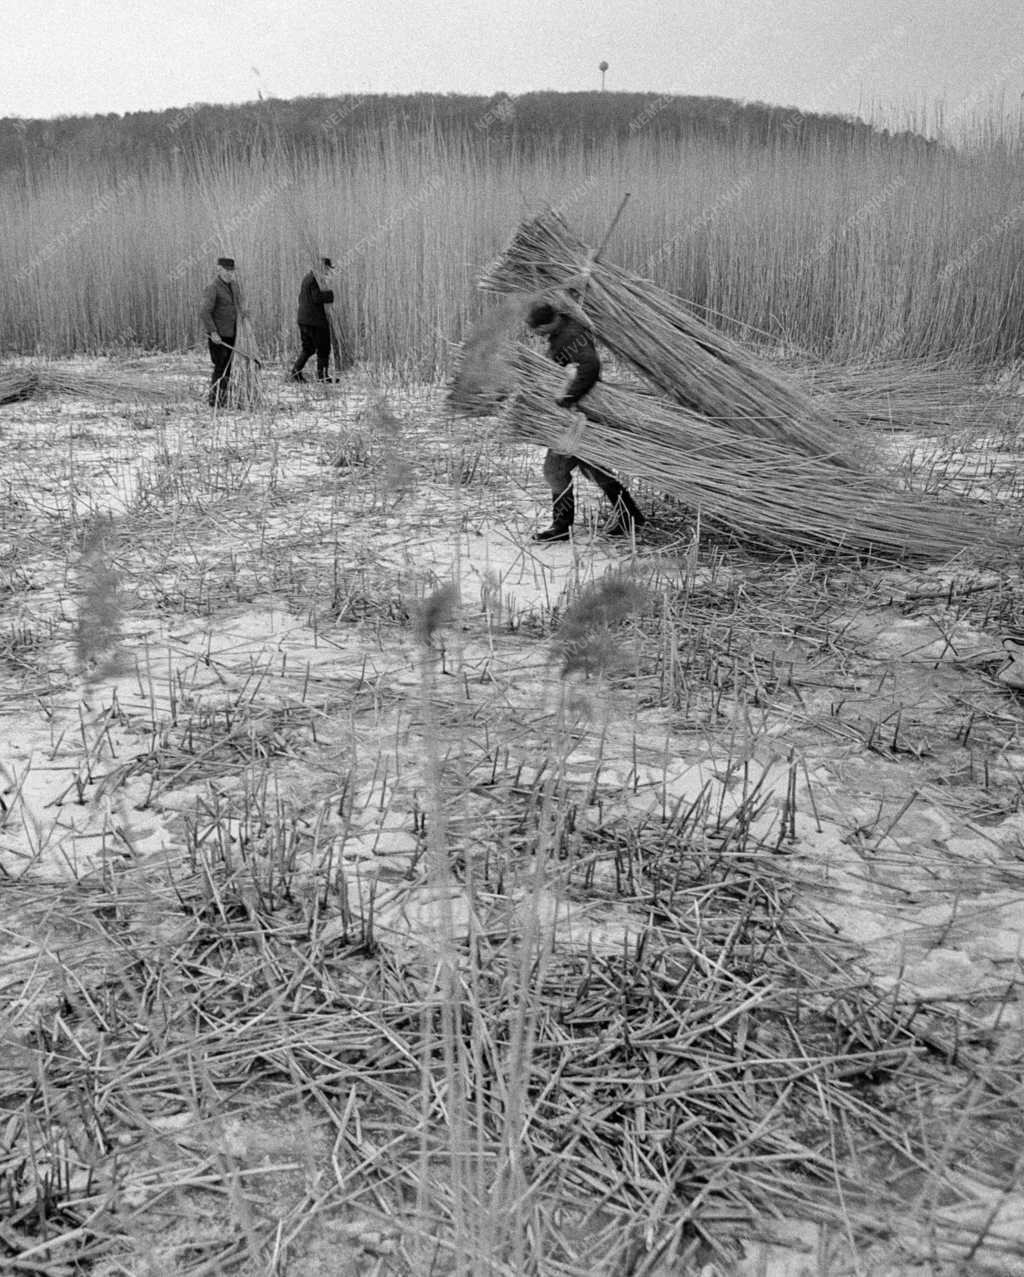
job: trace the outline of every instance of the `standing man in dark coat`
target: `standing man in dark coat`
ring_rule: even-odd
[[[575,515],[572,472],[575,468],[599,486],[613,506],[613,515],[603,531],[615,535],[630,535],[646,521],[631,496],[621,483],[605,470],[574,456],[549,450],[545,458],[543,471],[552,493],[552,526],[534,535],[533,540],[539,542],[563,542],[569,540]],[[571,383],[557,402],[559,407],[575,409],[600,378],[601,365],[590,330],[577,316],[550,303],[542,302],[531,306],[526,319],[529,328],[547,339],[549,356],[561,366],[575,365],[576,371]]]
[[[235,260],[230,257],[219,257],[217,261],[216,278],[204,291],[199,313],[208,338],[209,351],[213,366],[209,398],[210,406],[222,407],[226,403],[238,320],[241,309],[240,300],[235,281]]]
[[[302,371],[309,358],[316,354],[317,381],[329,381],[328,371],[331,351],[331,330],[325,306],[334,302],[334,291],[327,287],[333,273],[333,263],[329,257],[323,257],[320,272],[310,270],[300,283],[297,318],[301,342],[301,353],[291,368],[291,381],[306,381]]]

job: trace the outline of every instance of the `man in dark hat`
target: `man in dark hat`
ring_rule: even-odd
[[[207,335],[213,368],[209,397],[210,406],[222,407],[226,403],[238,320],[241,309],[235,278],[235,260],[230,257],[219,257],[217,261],[216,278],[204,291],[199,314]]]
[[[331,330],[325,306],[334,302],[334,291],[328,287],[333,273],[333,262],[328,256],[320,259],[320,271],[310,270],[301,281],[299,292],[297,320],[301,343],[301,352],[291,368],[291,380],[304,382],[303,369],[307,361],[316,354],[317,381],[330,381],[328,374],[331,351]]]
[[[563,542],[569,540],[575,515],[572,473],[575,468],[599,486],[613,506],[613,515],[603,531],[613,535],[630,535],[646,521],[626,488],[608,472],[579,458],[549,450],[545,458],[543,471],[552,493],[552,526],[534,535],[533,540],[539,542]],[[578,314],[547,301],[533,304],[527,314],[526,323],[531,330],[546,338],[549,356],[561,366],[575,365],[575,376],[556,404],[561,407],[575,409],[600,378],[601,366],[591,331]]]

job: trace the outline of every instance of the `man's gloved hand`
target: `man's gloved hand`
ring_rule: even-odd
[[[570,409],[574,407],[576,402],[574,399],[566,396],[562,396],[556,400],[556,405],[562,408]]]

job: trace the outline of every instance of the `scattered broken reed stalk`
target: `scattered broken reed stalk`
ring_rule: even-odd
[[[585,287],[584,308],[600,342],[643,374],[656,387],[685,408],[744,431],[749,436],[771,441],[797,454],[825,460],[836,468],[854,464],[848,454],[851,441],[838,420],[795,382],[692,314],[682,302],[654,284],[605,260],[593,261],[591,251],[553,211],[519,225],[508,246],[482,278],[479,286],[488,291],[536,294],[549,290],[581,291]]]
[[[946,561],[970,546],[1012,553],[1017,539],[1012,529],[1003,532],[979,506],[941,502],[900,488],[885,475],[836,468],[825,459],[793,454],[787,441],[774,442],[746,434],[745,425],[712,421],[663,398],[628,387],[600,383],[587,395],[582,411],[570,414],[555,405],[563,381],[560,369],[527,347],[518,345],[512,359],[519,386],[506,411],[507,426],[520,437],[636,477],[698,512],[703,522],[767,547],[830,547],[890,557],[912,556]]]
[[[421,968],[382,951],[370,960],[358,934],[311,951],[307,924],[284,892],[264,893],[257,858],[234,864],[212,842],[200,849],[194,872],[126,867],[49,893],[71,933],[55,952],[64,993],[57,1009],[22,996],[14,1029],[38,1082],[0,1100],[13,1151],[4,1172],[14,1196],[7,1237],[46,1247],[55,1263],[132,1256],[132,1234],[147,1237],[170,1274],[249,1272],[279,1236],[276,1215],[224,1209],[217,1197],[264,1174],[242,1148],[224,1150],[219,1127],[307,1110],[331,1158],[309,1181],[340,1216],[379,1220],[404,1233],[409,1253],[461,1274],[551,1271],[619,1273],[661,1260],[684,1271],[699,1253],[728,1264],[736,1238],[761,1236],[770,1219],[798,1217],[868,1238],[899,1224],[867,1170],[880,1157],[907,1173],[932,1176],[947,1205],[933,1205],[919,1243],[952,1260],[979,1242],[965,1223],[969,1185],[946,1176],[959,1160],[955,1138],[935,1166],[892,1108],[873,1105],[871,1088],[880,1079],[911,1094],[932,1087],[928,1022],[911,1025],[849,962],[830,955],[829,939],[789,916],[786,881],[729,820],[709,842],[685,812],[632,832],[613,821],[595,834],[607,865],[621,861],[626,890],[603,889],[636,920],[619,947],[556,945],[530,890],[557,868],[572,792],[555,766],[527,797],[529,840],[515,911],[494,908],[452,968],[447,1014]],[[171,1252],[151,1213],[180,1185],[199,1217],[215,1209],[220,1226],[195,1254]],[[54,1164],[59,1146],[68,1170],[56,1184],[32,1170]],[[983,1245],[991,1258],[1009,1243],[995,1232]],[[1020,1092],[1019,1077],[999,1101],[1009,1113]],[[302,1230],[297,1216],[289,1247],[301,1255]],[[417,1227],[408,1202],[419,1193],[424,1209]],[[27,986],[35,977],[27,964],[14,975]]]

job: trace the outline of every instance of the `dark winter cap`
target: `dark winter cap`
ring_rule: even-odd
[[[329,257],[323,257],[321,260],[324,267],[329,269],[333,269],[333,260]]]
[[[217,259],[217,266],[229,270],[235,270],[235,260],[230,257],[221,257]]]
[[[537,303],[532,305],[527,314],[526,321],[529,327],[534,328],[552,323],[556,317],[556,310],[549,303]]]

